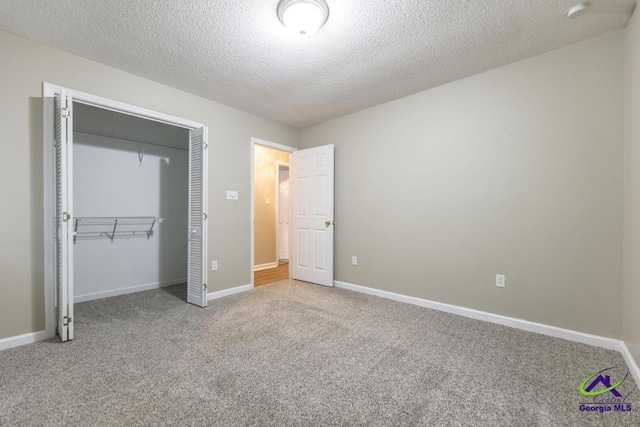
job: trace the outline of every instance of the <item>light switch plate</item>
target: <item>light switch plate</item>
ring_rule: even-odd
[[[496,274],[496,286],[499,287],[503,288],[506,287],[506,276],[501,274]]]
[[[229,200],[238,200],[238,191],[228,190],[226,192],[226,199]]]

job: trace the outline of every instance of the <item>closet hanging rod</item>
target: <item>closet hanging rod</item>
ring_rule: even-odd
[[[74,125],[74,131],[82,133],[114,138],[127,141],[131,141],[140,143],[168,148],[184,151],[188,151],[188,148],[184,148],[171,145],[142,138],[131,137],[111,132],[106,132],[78,125]]]

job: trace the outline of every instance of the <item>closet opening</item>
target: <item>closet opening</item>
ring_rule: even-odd
[[[74,326],[89,310],[75,311],[75,304],[88,304],[99,311],[100,304],[109,302],[103,298],[132,294],[130,299],[110,302],[135,309],[136,292],[154,290],[140,297],[161,296],[202,307],[207,305],[206,263],[207,257],[207,128],[202,124],[61,87],[43,83],[44,116],[45,298],[45,326],[48,339],[58,334],[63,342],[74,338]],[[163,309],[160,297],[158,309]]]
[[[188,235],[188,177],[189,130],[182,128],[96,107],[74,102],[72,197],[74,201],[73,230],[74,268],[74,302],[78,303],[153,289],[160,289],[186,302]],[[84,311],[78,311],[76,317],[79,323],[83,320],[80,316]],[[90,304],[95,309],[100,308],[95,304]]]

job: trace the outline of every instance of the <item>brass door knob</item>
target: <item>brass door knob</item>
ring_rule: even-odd
[[[325,223],[325,224],[327,228],[331,225],[331,221],[330,220],[326,220]]]

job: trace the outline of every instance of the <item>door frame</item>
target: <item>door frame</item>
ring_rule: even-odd
[[[78,91],[54,84],[43,82],[42,92],[43,103],[43,176],[44,186],[43,190],[44,208],[44,297],[45,319],[45,335],[47,339],[56,337],[55,284],[56,263],[55,242],[55,185],[56,179],[54,142],[55,138],[54,126],[55,120],[55,111],[54,98],[64,89],[72,97],[73,101],[92,106],[145,119],[180,127],[191,130],[206,127],[204,124],[109,99]],[[208,156],[203,160],[208,163]],[[208,261],[205,259],[205,268]]]
[[[297,148],[280,144],[262,139],[258,138],[252,137],[250,141],[250,225],[250,283],[251,289],[255,288],[254,280],[255,250],[255,181],[254,159],[255,153],[255,145],[259,145],[270,148],[291,153],[299,150]],[[276,257],[278,257],[277,246],[277,234],[276,237]],[[276,217],[276,227],[277,225],[277,215]],[[291,232],[289,236],[291,239]]]
[[[280,205],[279,206],[280,199],[280,171],[281,167],[285,166],[290,173],[290,166],[289,162],[276,161],[276,187],[275,191],[276,215],[275,221],[276,225],[276,261],[279,267],[280,256],[279,253],[280,229],[279,221]],[[291,192],[289,187],[289,201]],[[291,220],[288,227],[291,228]],[[290,259],[290,253],[289,256]]]

